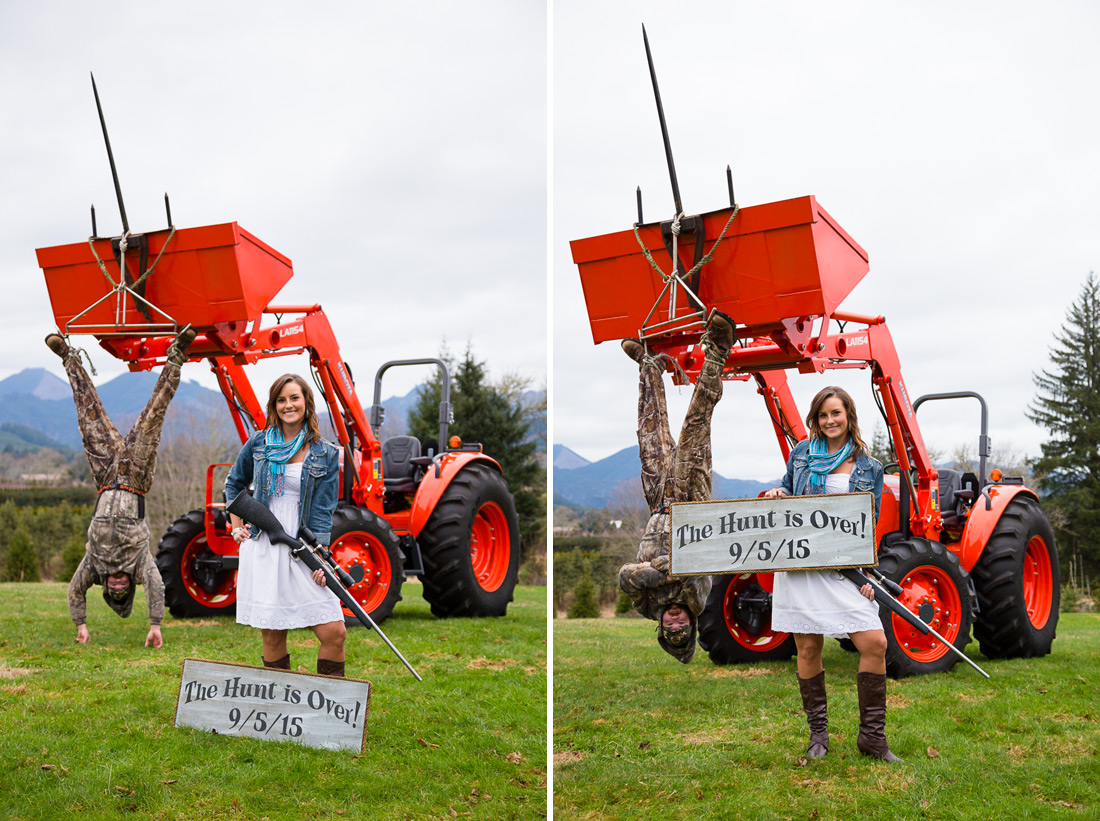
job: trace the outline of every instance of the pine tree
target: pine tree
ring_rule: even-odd
[[[461,362],[456,363],[445,350],[440,354],[452,375],[450,401],[455,415],[448,434],[458,436],[466,443],[482,443],[484,453],[498,462],[514,498],[519,519],[521,542],[524,550],[545,540],[545,502],[546,484],[545,471],[534,458],[536,443],[526,440],[531,424],[539,409],[527,409],[519,399],[526,383],[513,377],[505,380],[504,391],[488,383],[484,361],[478,361],[468,346]],[[439,406],[442,394],[442,376],[438,372],[421,392],[408,417],[409,433],[421,440],[436,439],[439,434]]]
[[[4,575],[4,581],[25,582],[34,582],[39,581],[40,575],[37,551],[25,526],[21,524],[16,529],[11,538]]]
[[[1032,377],[1039,392],[1028,410],[1029,418],[1048,430],[1051,438],[1042,445],[1042,455],[1033,465],[1044,493],[1043,501],[1054,509],[1070,542],[1094,570],[1100,569],[1100,284],[1091,271],[1078,298],[1072,305],[1050,351],[1051,368]]]
[[[567,618],[597,618],[601,614],[595,592],[595,588],[591,576],[586,572],[581,578],[574,591],[575,597],[574,601],[567,611]]]

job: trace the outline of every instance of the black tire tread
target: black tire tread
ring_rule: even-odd
[[[418,538],[422,550],[425,573],[422,579],[424,597],[436,617],[476,617],[505,615],[508,603],[512,601],[518,575],[519,543],[518,519],[513,498],[502,475],[486,463],[472,462],[459,472],[444,491]],[[484,501],[493,501],[500,505],[508,521],[510,536],[509,568],[500,587],[491,593],[485,591],[474,578],[469,546],[473,517]]]
[[[967,573],[956,556],[940,543],[916,537],[896,542],[880,550],[878,571],[901,585],[907,574],[917,567],[928,565],[944,568],[954,579],[961,603],[960,631],[952,644],[961,651],[969,644],[972,614]],[[880,604],[880,617],[888,643],[886,656],[887,674],[896,679],[913,675],[943,672],[951,669],[959,660],[955,654],[948,652],[932,662],[920,662],[908,655],[898,641],[892,629],[892,612]]]
[[[698,644],[708,655],[715,665],[723,665],[788,659],[795,655],[796,651],[793,634],[778,646],[765,651],[754,651],[745,647],[731,635],[726,624],[723,608],[727,590],[734,577],[733,575],[718,575],[712,577],[712,587],[703,611],[698,618]]]
[[[1052,529],[1039,503],[1032,497],[1021,493],[1014,497],[1005,508],[972,572],[976,585],[980,610],[975,627],[975,637],[979,640],[981,652],[989,658],[1031,658],[1049,654],[1056,631],[1060,601],[1060,576],[1057,550]],[[1041,535],[1047,543],[1052,565],[1052,598],[1050,619],[1042,630],[1037,630],[1028,618],[1022,584],[1023,562],[1027,544],[1032,535]]]
[[[345,533],[353,531],[365,531],[376,537],[386,549],[391,565],[390,588],[385,598],[374,610],[367,613],[375,623],[380,624],[391,615],[396,604],[402,600],[401,587],[404,579],[403,562],[399,539],[387,522],[369,510],[341,502],[333,513],[330,541],[330,547]],[[349,627],[361,625],[358,617],[345,615],[345,625]]]
[[[159,541],[155,560],[165,586],[165,603],[172,615],[177,618],[184,618],[215,615],[226,616],[235,615],[236,603],[219,608],[211,608],[196,601],[188,592],[182,578],[181,563],[183,552],[192,541],[205,530],[204,510],[197,508],[176,519]]]

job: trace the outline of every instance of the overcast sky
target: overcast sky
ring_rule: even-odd
[[[518,371],[540,389],[546,382],[547,102],[546,8],[541,2],[339,2],[313,6],[287,2],[79,3],[75,2],[0,3],[0,264],[4,285],[0,380],[29,366],[64,372],[42,341],[54,322],[35,248],[81,242],[91,233],[89,204],[96,204],[99,234],[119,234],[120,221],[88,75],[94,71],[105,112],[132,231],[164,228],[163,193],[171,196],[173,221],[181,228],[234,221],[293,260],[295,275],[276,301],[321,304],[334,325],[343,356],[355,369],[362,401],[369,403],[374,371],[387,359],[436,356],[444,339],[457,354],[469,343],[495,376]],[[261,365],[252,381],[260,394],[277,373],[308,366],[303,357]],[[124,367],[93,343],[90,349],[101,382],[124,371]],[[385,393],[403,393],[429,373],[389,372]],[[215,386],[207,366],[191,363],[183,377]]]
[[[672,218],[672,200],[640,29],[646,23],[662,93],[685,211],[690,214],[727,206],[724,166],[731,164],[740,205],[758,204],[811,194],[869,252],[871,271],[842,305],[846,311],[885,315],[898,348],[909,395],[974,389],[989,401],[992,442],[1036,456],[1045,434],[1024,416],[1035,392],[1030,375],[1048,365],[1048,348],[1090,271],[1100,266],[1100,129],[1096,85],[1100,72],[1100,6],[1089,2],[949,2],[623,3],[611,6],[559,0],[554,4],[553,135],[554,439],[593,461],[635,443],[637,370],[613,341],[594,347],[569,240],[629,229],[635,218],[634,191],[641,185],[647,220]],[[765,410],[751,383],[728,383],[714,420],[715,468],[725,476],[769,480],[784,468]],[[919,412],[925,441],[948,456],[958,443],[976,444],[979,427],[978,403],[969,400],[926,404]],[[878,420],[867,371],[835,371],[790,378],[803,415],[814,392],[829,383],[852,390],[868,438]],[[668,385],[675,434],[691,390]]]

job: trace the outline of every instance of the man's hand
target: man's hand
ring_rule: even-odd
[[[86,624],[81,624],[77,626],[77,632],[76,641],[82,644],[90,642],[90,634]]]
[[[145,642],[145,647],[161,648],[163,645],[163,637],[162,637],[160,625],[150,625],[150,629]]]

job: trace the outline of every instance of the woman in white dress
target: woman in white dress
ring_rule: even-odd
[[[862,753],[890,762],[901,761],[889,749],[885,735],[886,638],[870,584],[858,589],[836,571],[799,571],[776,574],[772,605],[772,630],[794,633],[800,691],[810,730],[810,743],[805,757],[812,759],[824,757],[828,750],[828,732],[826,694],[821,657],[824,637],[849,637],[860,654],[857,682],[860,716],[857,746]],[[872,457],[860,434],[855,407],[849,393],[838,387],[828,387],[816,394],[806,419],[811,435],[791,452],[782,486],[764,493],[770,498],[830,493],[873,492],[877,518],[883,486],[883,465]]]
[[[338,452],[335,446],[321,438],[311,389],[301,376],[289,374],[279,377],[271,386],[267,408],[267,428],[254,434],[243,447],[225,482],[227,501],[251,486],[254,497],[272,511],[288,534],[297,535],[302,524],[307,525],[323,546],[330,542],[332,516],[338,497]],[[310,627],[320,641],[316,672],[327,675],[344,676],[346,627],[338,598],[327,588],[321,570],[312,574],[302,562],[292,558],[287,547],[272,544],[266,534],[248,526],[238,517],[230,514],[233,538],[241,545],[237,587],[237,622],[261,629],[264,667],[291,669],[286,637],[289,629]]]

